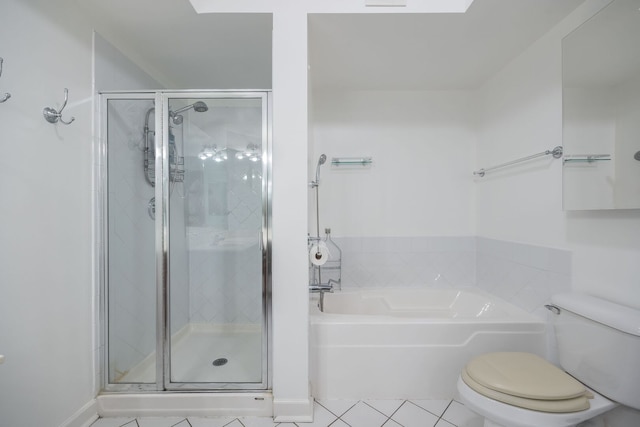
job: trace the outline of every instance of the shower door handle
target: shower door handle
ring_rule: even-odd
[[[263,234],[262,230],[259,230],[258,235],[258,239],[259,245],[258,243],[259,251],[262,252],[263,250]]]

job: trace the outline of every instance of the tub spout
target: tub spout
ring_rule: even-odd
[[[333,286],[330,282],[326,284],[318,284],[310,285],[309,288],[310,292],[315,293],[319,293],[319,303],[318,305],[320,312],[324,312],[324,294],[327,292],[333,292]]]

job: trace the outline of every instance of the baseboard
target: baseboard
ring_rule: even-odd
[[[88,427],[95,422],[98,418],[98,407],[96,399],[92,399],[74,414],[62,423],[59,427]]]
[[[198,416],[204,417],[221,416],[248,416],[267,417],[272,415],[272,396],[270,392],[259,392],[255,393],[198,393],[112,394],[101,395],[97,397],[98,405],[97,411],[100,416],[107,417],[131,417]]]
[[[278,399],[274,398],[273,403],[274,422],[313,422],[313,399],[310,397],[306,399]]]

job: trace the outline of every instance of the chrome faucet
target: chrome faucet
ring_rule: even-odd
[[[326,292],[332,293],[334,289],[333,288],[334,284],[340,286],[340,282],[330,278],[326,284],[314,284],[309,286],[310,292],[315,293],[319,293],[319,302],[318,306],[320,311],[324,313],[324,296]]]

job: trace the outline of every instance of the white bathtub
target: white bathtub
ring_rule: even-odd
[[[340,291],[324,295],[324,312],[319,311],[316,297],[312,298],[310,310],[310,370],[313,396],[322,399],[444,399],[454,397],[457,377],[466,363],[476,355],[492,351],[526,351],[546,356],[545,322],[538,318],[506,302],[479,291],[442,289],[373,289],[353,291]]]

